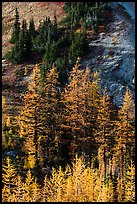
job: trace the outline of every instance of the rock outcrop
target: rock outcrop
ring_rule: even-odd
[[[123,97],[127,86],[132,92],[133,96],[135,96],[135,25],[134,21],[126,16],[123,12],[126,12],[122,8],[118,8],[118,4],[111,3],[111,6],[114,12],[114,17],[113,21],[108,24],[106,28],[106,31],[99,34],[98,39],[92,40],[89,44],[91,50],[96,49],[95,55],[89,59],[82,61],[83,65],[90,67],[92,71],[97,70],[100,75],[102,80],[101,85],[101,92],[106,85],[108,92],[109,96],[113,96],[113,102],[119,107],[121,107],[123,101]],[[100,51],[101,48],[101,53]]]

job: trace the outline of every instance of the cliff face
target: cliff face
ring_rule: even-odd
[[[118,4],[122,6],[123,8],[124,6],[124,8],[129,15],[130,15],[133,20],[135,20],[135,2],[118,2],[115,4]]]
[[[86,60],[83,61],[83,65],[88,66],[93,70],[97,70],[101,76],[102,82],[101,84],[102,90],[106,85],[109,95],[114,96],[114,101],[113,101],[116,105],[120,107],[122,105],[123,99],[124,94],[127,86],[131,90],[134,97],[135,93],[135,23],[133,18],[135,15],[134,8],[133,4],[128,10],[123,9],[118,3],[110,3],[111,6],[114,12],[113,21],[108,24],[106,28],[105,32],[99,34],[98,39],[94,40],[89,43],[91,50],[96,50],[95,55],[90,57]],[[130,11],[131,17],[125,13]],[[127,8],[127,3],[126,6]],[[101,48],[101,53],[100,51]]]

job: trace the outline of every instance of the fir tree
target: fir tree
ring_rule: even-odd
[[[31,35],[27,28],[27,24],[25,18],[22,22],[22,28],[20,36],[20,48],[22,51],[24,59],[27,58],[30,53],[32,45],[31,39]]]
[[[52,31],[53,29],[52,33],[52,36],[55,41],[59,40],[58,39],[58,25],[56,13],[55,11],[54,16],[53,24],[52,28],[53,26]]]
[[[51,43],[48,42],[50,41],[48,37],[46,48],[46,51],[44,56],[43,59],[44,63],[43,72],[43,76],[47,75],[46,74],[54,64],[54,63],[56,60],[57,59],[59,50],[57,46],[57,43],[54,41]]]
[[[29,26],[29,33],[31,37],[31,38],[35,38],[36,34],[35,26],[34,22],[34,18],[33,17],[30,19]]]
[[[19,17],[19,13],[16,7],[15,13],[16,11],[15,16],[15,20],[12,34],[10,41],[13,45],[14,44],[18,42],[19,38],[20,28]]]

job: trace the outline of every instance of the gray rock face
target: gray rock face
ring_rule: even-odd
[[[13,150],[9,150],[11,151],[6,151],[5,150],[4,155],[11,157],[16,157],[18,154],[18,152]]]
[[[98,39],[91,41],[89,45],[92,51],[93,46],[96,49],[103,48],[102,54],[96,51],[96,55],[87,60],[83,61],[83,65],[88,66],[93,71],[97,70],[100,75],[102,80],[101,85],[101,93],[106,85],[109,95],[114,96],[114,103],[120,108],[123,102],[123,97],[127,86],[132,91],[133,97],[135,94],[135,25],[134,21],[126,18],[122,14],[121,10],[114,10],[118,7],[111,2],[114,12],[114,21],[108,24],[106,30],[105,34],[100,32]]]
[[[129,15],[130,15],[133,20],[135,20],[135,2],[116,2],[119,4],[124,7],[124,8]]]

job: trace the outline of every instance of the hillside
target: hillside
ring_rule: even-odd
[[[65,14],[62,8],[60,7],[65,3],[61,2],[19,2],[3,2],[2,5],[2,55],[4,55],[10,47],[11,46],[9,42],[10,37],[12,32],[12,26],[14,22],[15,10],[16,6],[18,8],[20,16],[20,20],[24,18],[29,22],[29,21],[33,15],[34,19],[36,27],[36,29],[39,24],[39,21],[45,19],[45,16],[50,16],[52,20],[54,16],[54,12],[56,12],[58,20],[59,22]]]
[[[37,30],[38,24],[39,26],[39,21],[45,19],[46,16],[50,16],[51,20],[53,19],[55,12],[56,14],[58,19],[58,23],[65,15],[65,13],[62,8],[64,2],[2,2],[2,56],[4,56],[9,49],[13,46],[9,42],[11,36],[13,23],[14,23],[15,13],[16,6],[18,8],[20,17],[20,22],[24,19],[26,19],[28,23],[32,16],[34,17],[35,25]],[[5,96],[7,100],[7,105],[9,105],[9,112],[11,112],[10,107],[11,104],[15,104],[12,113],[16,112],[16,108],[20,105],[21,101],[22,90],[25,84],[26,87],[27,83],[28,83],[27,79],[24,79],[20,78],[21,69],[25,68],[25,64],[19,65],[15,65],[12,63],[8,63],[3,60],[2,63],[2,72],[3,96]],[[29,66],[30,71],[31,71],[35,63],[31,63]]]
[[[2,9],[2,202],[135,202],[135,6],[134,2],[94,2],[2,2]]]
[[[96,40],[89,41],[89,45],[91,48],[91,52],[83,62],[83,65],[91,67],[92,64],[92,70],[98,70],[102,78],[102,89],[105,85],[108,88],[109,94],[114,96],[114,103],[119,106],[121,106],[126,86],[128,85],[134,95],[135,88],[134,84],[135,72],[134,66],[135,62],[134,60],[135,56],[135,35],[134,12],[134,5],[129,3],[129,7],[127,4],[123,4],[123,6],[128,7],[127,12],[121,4],[120,5],[115,3],[111,5],[114,11],[113,16],[113,22],[110,22],[104,31],[99,33],[100,34],[95,36]],[[2,7],[2,55],[4,55],[10,48],[12,46],[9,42],[10,37],[12,32],[12,25],[14,21],[15,9],[17,7],[19,8],[20,18],[21,19],[25,18],[28,22],[32,16],[34,16],[35,24],[37,29],[39,21],[45,18],[45,16],[49,16],[53,19],[55,11],[59,22],[65,15],[65,13],[62,8],[63,2],[45,2],[41,3],[27,2],[3,2]],[[10,83],[11,86],[16,84],[16,85],[21,83],[16,80],[15,71],[17,67],[12,64],[3,65],[4,69],[3,75],[3,84]],[[93,56],[92,52],[93,46],[96,50]],[[92,40],[92,34],[89,33],[89,40],[91,35]],[[113,56],[108,55],[112,51]],[[128,12],[132,17],[128,16]],[[98,59],[97,63],[96,63],[96,58]]]

